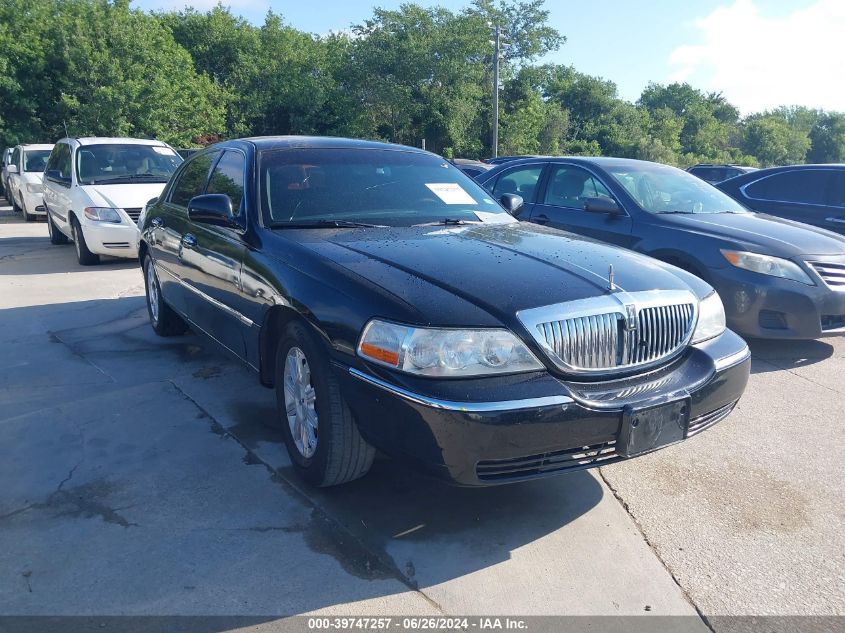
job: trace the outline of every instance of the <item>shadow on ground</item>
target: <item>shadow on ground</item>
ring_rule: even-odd
[[[275,613],[274,603],[291,610],[290,597],[296,596],[295,613],[405,592],[410,588],[438,585],[506,562],[520,548],[548,536],[582,516],[602,501],[602,488],[594,476],[583,471],[554,479],[486,489],[455,488],[425,477],[390,459],[378,459],[370,476],[338,488],[314,491],[298,481],[282,448],[272,392],[259,386],[256,375],[218,351],[214,344],[193,334],[161,340],[150,329],[141,297],[10,308],[3,311],[4,322],[13,330],[18,323],[38,324],[26,337],[0,337],[2,356],[19,360],[1,372],[3,407],[17,416],[0,418],[0,473],[15,486],[0,492],[0,527],[20,541],[0,558],[33,587],[48,588],[51,576],[70,587],[83,574],[114,585],[99,604],[119,604],[123,612],[160,612],[173,604],[209,604],[208,597],[227,596],[220,604],[225,613]],[[309,551],[321,561],[330,556],[347,574],[365,582],[350,582],[324,562],[307,571]],[[131,578],[134,568],[143,576],[158,575],[160,582]],[[26,611],[28,595],[14,603]],[[51,552],[40,548],[45,539],[53,544]],[[289,593],[274,601],[272,590]],[[84,585],[66,591],[77,596]]]
[[[788,341],[753,339],[748,341],[752,354],[752,373],[764,373],[786,369],[795,369],[815,364],[824,361],[833,355],[834,349],[832,345],[822,340]]]

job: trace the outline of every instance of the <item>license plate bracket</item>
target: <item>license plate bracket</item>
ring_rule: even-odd
[[[631,457],[643,454],[680,441],[685,438],[689,422],[690,400],[686,398],[656,405],[642,407],[626,406],[624,410],[621,430],[617,444],[617,453],[625,457]]]

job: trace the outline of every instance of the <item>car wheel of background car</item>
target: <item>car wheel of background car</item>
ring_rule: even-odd
[[[21,210],[16,201],[14,197],[14,195],[12,195],[10,201],[12,205],[13,212],[16,213],[20,213]]]
[[[99,264],[100,259],[99,255],[92,253],[88,248],[79,222],[74,217],[71,221],[71,228],[77,255],[78,261],[81,265],[87,266]]]
[[[278,413],[288,451],[295,469],[303,479],[316,486],[330,486],[352,481],[369,472],[376,450],[362,438],[350,410],[342,397],[337,381],[330,371],[328,357],[303,324],[295,322],[289,325],[277,348],[275,368],[275,380]]]
[[[49,212],[47,212],[46,218],[47,222],[48,232],[51,244],[58,245],[62,245],[67,243],[68,239],[55,225]]]
[[[33,214],[28,213],[28,211],[26,210],[25,201],[21,207],[24,218],[26,222],[33,222],[36,220],[36,216]]]
[[[163,337],[179,335],[185,333],[188,328],[186,321],[179,316],[173,309],[164,302],[152,259],[148,254],[144,261],[144,274],[148,312],[151,324],[156,334]]]

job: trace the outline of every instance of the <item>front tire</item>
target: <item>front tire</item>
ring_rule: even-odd
[[[92,253],[88,248],[79,221],[75,218],[71,218],[71,229],[78,259],[79,264],[85,266],[97,265],[100,261],[99,255]]]
[[[48,232],[51,244],[56,245],[62,245],[68,242],[67,236],[58,229],[52,219],[50,212],[48,210],[46,216]]]
[[[363,439],[348,406],[343,399],[338,382],[331,372],[328,355],[303,324],[295,322],[289,324],[277,347],[275,369],[275,383],[278,413],[289,455],[296,471],[308,483],[321,487],[338,485],[361,477],[369,471],[375,455],[375,449]]]
[[[146,255],[143,266],[148,312],[151,324],[156,334],[163,337],[174,336],[184,334],[188,328],[186,321],[164,302],[152,257]]]
[[[33,222],[36,220],[36,216],[27,212],[25,200],[23,202],[23,196],[21,196],[22,203],[21,208],[24,218],[26,222]]]

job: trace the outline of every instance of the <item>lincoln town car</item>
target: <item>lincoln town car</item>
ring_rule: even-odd
[[[158,198],[149,202],[142,213],[139,251],[152,327],[162,336],[183,334],[188,327],[211,338],[256,372],[261,383],[276,390],[277,416],[294,468],[306,481],[318,486],[341,484],[366,474],[377,450],[456,484],[474,486],[508,483],[612,463],[684,441],[728,417],[748,383],[750,360],[746,342],[727,328],[721,298],[705,281],[670,264],[587,238],[515,219],[523,200],[512,192],[496,199],[447,160],[419,149],[383,143],[331,138],[274,137],[227,141],[194,154],[179,167]]]

